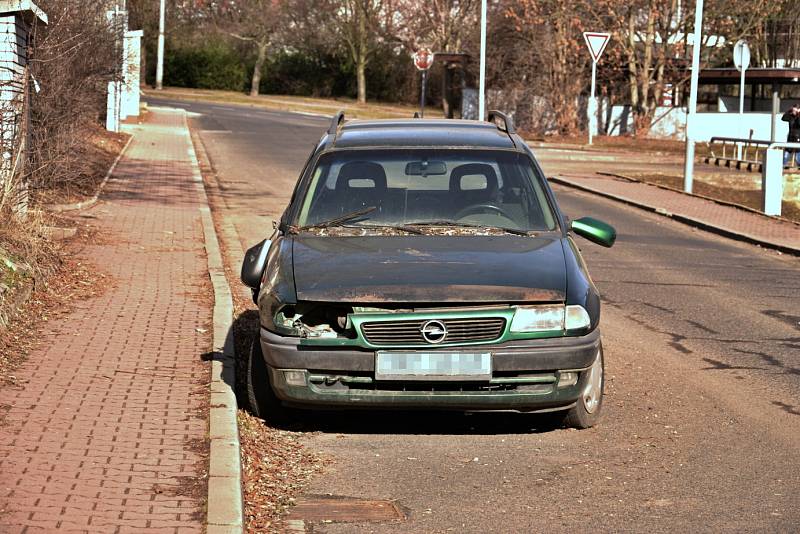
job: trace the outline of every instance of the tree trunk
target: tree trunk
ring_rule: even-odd
[[[357,79],[358,104],[366,104],[366,81],[365,72],[367,61],[367,40],[366,17],[366,13],[359,12],[358,26],[357,47],[357,59],[356,57]]]
[[[266,61],[268,45],[269,44],[265,42],[258,44],[258,53],[252,76],[251,82],[250,95],[252,97],[258,96],[263,67]]]
[[[365,58],[362,53],[357,60],[357,82],[358,104],[366,104],[366,79],[365,74],[366,62]]]

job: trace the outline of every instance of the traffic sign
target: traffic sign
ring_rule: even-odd
[[[597,133],[597,102],[595,94],[596,78],[596,68],[598,60],[604,51],[609,41],[611,34],[600,32],[584,32],[583,36],[592,57],[592,67],[591,88],[590,97],[588,102],[587,109],[589,128],[588,145],[592,144],[594,135]]]
[[[434,55],[429,48],[422,48],[415,52],[413,56],[414,64],[418,70],[425,71],[431,68],[434,59]]]
[[[611,34],[598,32],[584,32],[583,36],[594,62],[597,62],[604,51],[610,39]]]
[[[735,67],[739,71],[745,70],[749,68],[750,58],[750,48],[746,41],[740,40],[735,43],[733,50],[733,59]]]

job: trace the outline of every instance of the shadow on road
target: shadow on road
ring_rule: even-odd
[[[362,409],[346,410],[297,410],[297,420],[278,428],[292,431],[358,434],[456,435],[479,435],[526,434],[552,431],[560,427],[560,418],[551,414],[532,414],[507,411],[491,412],[371,410]],[[245,363],[252,340],[258,335],[258,311],[246,310],[236,317],[232,326],[236,352],[236,377],[235,390],[240,408],[247,409],[246,374]]]

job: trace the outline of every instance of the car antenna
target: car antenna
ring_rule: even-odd
[[[333,118],[331,123],[327,131],[328,134],[334,136],[333,141],[335,141],[339,126],[343,123],[345,119],[345,115],[344,110],[340,110]]]
[[[514,126],[513,119],[504,113],[497,110],[490,110],[488,113],[488,122],[496,124],[496,118],[502,119],[503,123],[503,127],[497,126],[498,129],[506,132],[514,145],[515,147],[516,145],[512,136],[516,131]]]
[[[416,112],[415,110],[413,117],[415,119],[419,119],[420,117],[419,112]]]

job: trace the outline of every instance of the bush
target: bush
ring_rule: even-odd
[[[241,57],[237,52],[222,42],[209,42],[197,47],[172,49],[165,55],[164,76],[164,84],[169,86],[240,91],[245,89],[248,81],[248,70]]]

